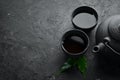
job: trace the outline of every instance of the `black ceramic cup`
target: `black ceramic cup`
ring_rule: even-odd
[[[88,48],[89,44],[89,39],[86,33],[81,30],[75,29],[73,30],[67,31],[63,36],[62,38],[61,45],[62,50],[69,55],[73,56],[77,56],[85,53]]]
[[[98,22],[98,16],[97,12],[94,8],[87,6],[82,6],[77,8],[73,11],[71,20],[73,25],[74,25],[75,28],[80,29],[86,30],[94,28],[97,24]]]

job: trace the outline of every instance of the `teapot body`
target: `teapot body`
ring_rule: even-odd
[[[120,21],[120,15],[116,15],[114,16],[113,16],[107,19],[100,24],[97,29],[95,39],[96,37],[96,45],[103,43],[104,43],[105,39],[105,38],[109,38],[110,40],[108,44],[110,46],[108,46],[104,44],[102,45],[105,47],[100,48],[102,49],[97,52],[98,54],[99,59],[100,59],[104,60],[104,58],[106,62],[107,60],[108,62],[113,64],[113,63],[117,64],[116,63],[120,62],[120,41],[115,39],[112,37],[113,36],[118,37],[117,36],[119,35],[115,36],[117,35],[113,35],[115,33],[113,32],[113,33],[111,37],[111,35],[110,30],[111,29],[111,31],[112,31],[115,31],[115,29],[112,30],[113,29],[108,27],[115,27],[113,26],[116,22]]]

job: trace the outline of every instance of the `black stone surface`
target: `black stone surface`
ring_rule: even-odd
[[[64,54],[60,48],[60,44],[61,38],[64,33],[69,30],[74,29],[72,24],[71,21],[71,17],[72,11],[76,8],[80,6],[90,6],[96,9],[98,13],[99,17],[99,22],[98,24],[105,19],[112,15],[119,14],[120,14],[120,1],[118,0],[0,0],[0,80],[81,80],[83,79],[81,75],[76,69],[69,72],[59,76],[59,77],[54,79],[49,77],[50,76],[55,72],[59,70],[60,66],[63,64],[66,59],[66,55]],[[90,45],[88,50],[86,53],[88,61],[87,79],[85,80],[120,80],[120,76],[118,75],[110,75],[101,70],[103,67],[97,68],[96,65],[98,63],[95,56],[91,51],[95,43],[95,38],[94,38],[97,25],[94,30],[87,32],[89,36],[90,40]],[[115,69],[116,68],[112,69],[109,73]],[[119,72],[120,68],[118,71]]]

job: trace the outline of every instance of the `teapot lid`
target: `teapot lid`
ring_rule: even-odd
[[[119,41],[120,41],[120,15],[117,15],[113,17],[109,23],[108,27],[108,31],[110,35],[110,37],[111,37],[116,40]]]

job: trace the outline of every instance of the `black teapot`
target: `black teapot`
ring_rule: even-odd
[[[115,15],[113,16],[112,16],[104,21],[99,25],[97,29],[95,39],[96,37],[96,45],[94,46],[92,51],[95,53],[98,53],[100,55],[108,60],[108,62],[111,61],[109,62],[113,61],[118,62],[120,59],[120,15]]]

